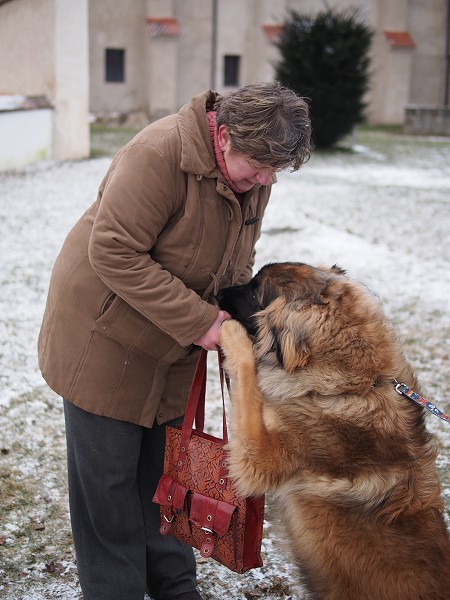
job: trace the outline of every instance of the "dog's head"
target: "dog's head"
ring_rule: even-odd
[[[256,336],[259,312],[265,309],[276,299],[282,297],[291,301],[301,298],[308,302],[322,304],[321,296],[327,284],[330,272],[342,274],[345,272],[335,265],[328,272],[302,263],[272,263],[265,266],[246,284],[225,288],[219,292],[217,298],[220,308],[227,311],[246,328],[247,332],[252,336]]]
[[[219,305],[243,325],[255,341],[257,358],[265,364],[281,367],[290,374],[297,369],[315,369],[323,379],[325,385],[329,379],[331,387],[340,377],[347,390],[360,390],[374,384],[378,377],[393,369],[394,354],[401,352],[396,344],[394,332],[383,316],[378,300],[370,290],[360,283],[350,279],[340,267],[315,267],[301,263],[274,263],[264,266],[248,284],[223,289],[218,296]]]

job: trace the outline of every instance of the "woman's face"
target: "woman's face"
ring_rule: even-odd
[[[232,151],[227,128],[225,125],[220,125],[218,132],[218,137],[219,145],[222,151],[229,176],[236,188],[241,192],[247,192],[257,184],[268,185],[276,169],[270,166],[264,166],[257,163],[249,157],[243,154]]]

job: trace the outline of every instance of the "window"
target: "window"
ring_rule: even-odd
[[[125,49],[113,49],[107,48],[105,53],[106,75],[106,82],[125,82]]]
[[[239,74],[240,60],[240,56],[236,55],[224,55],[224,86],[239,86]]]

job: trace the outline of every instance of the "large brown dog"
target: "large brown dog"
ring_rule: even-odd
[[[271,491],[286,527],[292,550],[310,598],[325,600],[450,600],[450,539],[444,519],[436,461],[437,447],[425,427],[423,409],[395,391],[395,381],[403,382],[417,391],[419,387],[393,330],[382,314],[378,301],[368,289],[347,277],[340,268],[317,268],[298,263],[267,264],[249,284],[221,291],[218,303],[237,319],[223,323],[221,341],[232,386],[230,473],[245,496],[257,495]]]

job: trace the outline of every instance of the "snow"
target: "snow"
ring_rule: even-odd
[[[21,107],[25,101],[27,97],[20,95],[0,95],[0,111],[14,110]]]
[[[338,264],[379,294],[385,310],[397,328],[428,397],[447,413],[450,409],[450,306],[449,245],[450,213],[450,145],[446,139],[418,139],[392,135],[392,140],[377,137],[357,143],[352,151],[317,154],[297,173],[282,173],[274,187],[257,250],[257,269],[267,262],[289,260],[320,264]],[[0,310],[0,497],[5,510],[0,516],[0,570],[0,598],[80,598],[69,531],[64,469],[64,430],[61,402],[46,386],[37,367],[36,342],[52,265],[68,230],[95,198],[96,190],[110,162],[110,157],[85,161],[57,163],[49,162],[15,173],[0,174],[1,281]],[[295,587],[295,571],[283,552],[272,520],[268,518],[263,550],[266,567],[238,577],[211,561],[199,561],[200,587],[206,598],[217,598],[217,593],[238,600],[246,598],[301,598],[301,590]],[[449,458],[450,454],[450,427],[432,416],[427,422],[441,440],[443,449],[438,460],[447,510],[450,506]],[[218,413],[218,401],[210,410],[211,419]],[[211,395],[217,396],[217,385],[213,383]]]

